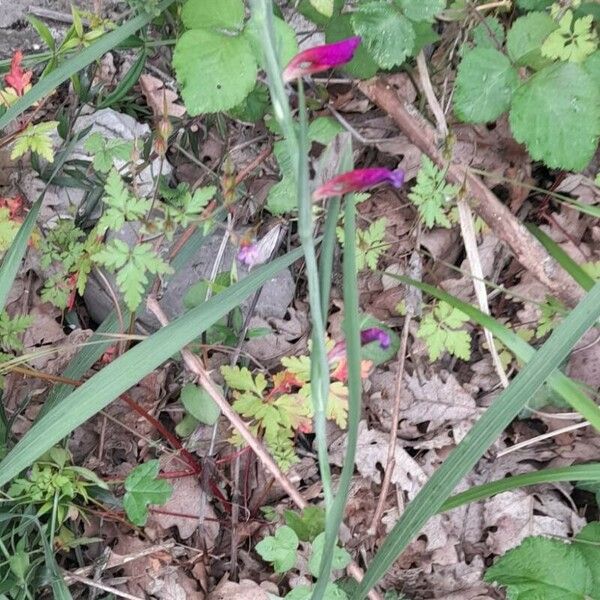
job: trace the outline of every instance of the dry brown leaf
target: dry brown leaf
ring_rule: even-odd
[[[207,600],[269,600],[269,596],[268,592],[256,583],[250,580],[242,580],[238,583],[227,581],[219,583],[213,592],[208,595]]]
[[[145,98],[155,117],[159,118],[163,116],[166,104],[167,115],[176,118],[180,118],[186,113],[186,109],[175,102],[179,99],[176,92],[168,89],[162,81],[157,78],[150,75],[141,75],[139,79],[141,91]]]

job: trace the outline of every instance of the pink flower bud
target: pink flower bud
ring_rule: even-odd
[[[390,335],[383,329],[375,327],[373,327],[361,331],[361,344],[365,345],[366,344],[376,341],[378,342],[381,349],[386,349],[390,347],[391,341]]]
[[[243,242],[240,246],[237,256],[238,261],[243,264],[249,268],[251,268],[257,264],[259,257],[259,249],[257,243]]]
[[[367,168],[365,169],[357,169],[337,176],[328,181],[315,190],[313,197],[315,200],[327,198],[365,190],[384,182],[389,182],[394,188],[399,188],[403,185],[405,175],[404,171],[400,169],[393,171],[386,168]]]
[[[288,82],[304,76],[328,70],[344,64],[352,60],[355,50],[361,42],[361,38],[356,36],[333,43],[314,47],[301,52],[291,59],[283,72],[283,78],[285,82]]]

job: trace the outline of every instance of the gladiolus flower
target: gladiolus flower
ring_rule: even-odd
[[[374,327],[361,331],[361,344],[367,344],[376,341],[378,342],[381,349],[388,349],[391,344],[391,339],[389,333],[384,330],[380,328]]]
[[[257,264],[259,257],[260,252],[258,246],[254,241],[254,243],[245,241],[241,243],[237,256],[238,261],[243,264],[249,268],[251,268]]]
[[[303,51],[298,54],[288,63],[283,72],[283,78],[285,82],[288,82],[304,76],[328,70],[342,65],[352,60],[357,47],[361,42],[360,36],[356,36],[333,43],[314,47]]]
[[[400,169],[393,171],[386,168],[368,168],[364,169],[357,169],[337,176],[328,181],[315,190],[312,197],[316,200],[362,191],[382,183],[389,182],[394,188],[399,188],[403,185],[405,175],[404,171]]]

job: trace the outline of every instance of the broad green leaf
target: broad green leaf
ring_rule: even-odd
[[[596,32],[592,27],[594,18],[590,15],[577,19],[573,22],[573,14],[571,10],[568,10],[559,22],[559,27],[552,32],[544,42],[541,49],[542,55],[549,58],[573,62],[582,62],[598,48],[598,40]]]
[[[537,73],[526,83],[518,88],[513,98],[509,118],[513,135],[518,142],[524,143],[533,159],[542,161],[550,167],[578,171],[584,169],[594,155],[600,133],[600,90],[581,65],[570,63],[560,63],[545,68]]]
[[[523,10],[532,11],[538,11],[543,10],[553,4],[554,0],[517,0],[517,6]]]
[[[296,562],[299,540],[294,530],[286,526],[281,526],[276,529],[274,536],[267,536],[260,542],[256,544],[255,549],[264,560],[273,564],[275,572],[280,573],[284,573],[292,569]]]
[[[172,492],[172,487],[165,479],[158,479],[159,465],[159,460],[151,460],[134,468],[127,477],[124,485],[126,492],[123,499],[123,506],[130,521],[137,526],[145,525],[148,515],[148,505],[164,505],[170,497]]]
[[[117,159],[125,162],[130,160],[133,154],[134,146],[132,141],[120,139],[107,139],[99,133],[95,132],[88,136],[84,144],[84,149],[93,155],[93,165],[96,170],[104,173],[108,173],[112,169],[114,160]]]
[[[380,67],[387,69],[402,64],[414,49],[415,33],[410,21],[390,4],[378,2],[370,2],[359,5],[356,11],[352,14],[351,21],[355,32],[362,37],[362,41]]]
[[[596,521],[587,524],[575,537],[573,543],[574,547],[580,551],[590,570],[592,575],[594,591],[600,596],[600,522]]]
[[[368,79],[374,76],[380,68],[367,49],[365,45],[361,44],[357,48],[351,61],[340,67],[340,70],[360,79]],[[325,30],[326,42],[331,43],[353,36],[355,33],[352,27],[351,18],[351,14],[341,14],[330,20]]]
[[[255,123],[263,119],[269,108],[270,104],[268,89],[264,84],[259,82],[246,98],[239,104],[228,111],[228,114],[234,118],[242,121]]]
[[[184,33],[178,41],[173,56],[173,64],[181,90],[181,94],[189,114],[193,116],[204,113],[210,113],[228,110],[239,104],[252,90],[255,84],[257,72],[257,64],[250,45],[245,36],[231,36],[205,30],[191,30]]]
[[[300,540],[306,542],[311,542],[320,534],[325,530],[325,510],[316,506],[308,506],[300,514],[295,511],[285,510],[283,516],[286,524],[294,530]]]
[[[312,551],[309,560],[309,568],[313,576],[318,576],[319,572],[319,568],[323,553],[325,538],[325,533],[320,533],[314,540],[312,544]],[[336,545],[333,549],[333,554],[331,568],[334,570],[344,569],[348,565],[351,560],[350,554],[344,549]]]
[[[559,540],[535,536],[527,538],[517,547],[508,552],[486,571],[484,578],[489,582],[493,582],[507,588],[508,596],[511,600],[575,600],[598,599],[600,590],[594,588],[591,571],[580,552],[572,545]]]
[[[214,29],[239,30],[242,28],[245,14],[243,0],[188,0],[184,5],[181,12],[181,18],[184,25],[187,29]]]
[[[532,12],[517,19],[512,26],[507,35],[507,52],[512,61],[519,66],[528,66],[537,71],[553,62],[542,55],[541,48],[547,37],[557,28],[557,23],[546,13]]]
[[[309,0],[311,5],[321,14],[328,18],[333,17],[334,5],[334,0]]]
[[[297,10],[302,15],[317,25],[321,26],[325,26],[331,21],[333,16],[336,18],[340,16],[339,14],[344,4],[344,0],[334,0],[332,4],[333,6],[333,10],[331,15],[327,16],[318,11],[313,5],[312,0],[300,0]]]
[[[405,16],[414,21],[424,21],[433,22],[436,16],[446,8],[446,0],[421,0],[417,1],[413,0],[394,0],[395,3],[401,8],[405,15]]]
[[[587,59],[582,65],[585,70],[592,79],[597,87],[600,89],[600,51],[597,51],[587,58]]]
[[[413,25],[415,36],[414,47],[412,53],[413,56],[417,56],[419,52],[428,46],[433,44],[440,40],[440,35],[436,32],[431,24],[427,22],[415,22]]]
[[[331,582],[327,582],[325,589],[322,596],[322,600],[347,600],[348,596],[339,586]],[[297,586],[285,596],[285,600],[311,600],[313,597],[313,589],[307,586]]]
[[[497,17],[490,16],[487,17],[472,30],[473,41],[476,46],[482,48],[490,48],[497,49],[503,45],[505,37],[504,28]]]
[[[545,381],[566,358],[584,333],[595,323],[600,315],[600,284],[596,284],[578,305],[574,308],[511,383],[509,387],[500,394],[478,420],[459,444],[431,476],[415,498],[407,506],[392,530],[377,552],[357,590],[352,596],[352,600],[362,600],[368,592],[385,574],[397,558],[416,536],[432,515],[436,513],[455,487],[473,467],[494,441],[523,408],[534,394],[543,386]]]
[[[197,420],[207,425],[214,425],[217,421],[221,413],[220,409],[205,389],[192,383],[188,383],[182,388],[181,392],[180,399],[186,410],[190,414]]]
[[[310,124],[308,130],[308,140],[317,142],[325,146],[331,142],[335,136],[344,131],[344,129],[339,122],[331,117],[320,116],[313,120]]]
[[[267,201],[267,209],[274,215],[279,215],[294,211],[297,207],[296,196],[296,188],[294,180],[290,177],[284,176],[282,180],[271,187],[268,194]]]
[[[505,55],[492,48],[476,48],[466,52],[459,66],[456,81],[454,100],[455,111],[458,117],[464,122],[483,123],[496,120],[501,114],[508,110],[512,96],[519,83],[518,73]]]
[[[273,21],[275,37],[275,42],[277,46],[277,53],[279,61],[282,66],[286,65],[299,51],[295,32],[291,26],[281,19],[273,16]],[[261,43],[260,28],[257,24],[255,19],[251,18],[247,24],[244,33],[250,43],[259,67],[264,68],[263,53]]]

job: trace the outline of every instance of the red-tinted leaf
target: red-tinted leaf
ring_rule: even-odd
[[[21,64],[22,63],[23,55],[21,51],[17,50],[14,54],[11,63],[10,71],[5,76],[5,80],[6,84],[15,90],[18,96],[23,96],[26,87],[30,84],[32,76],[32,71],[23,71]]]

